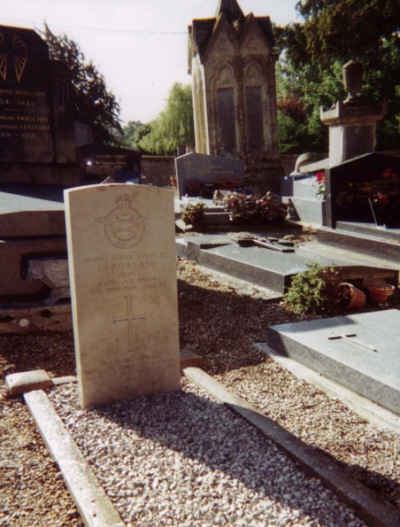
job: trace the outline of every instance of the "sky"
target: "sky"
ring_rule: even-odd
[[[87,60],[91,60],[105,78],[108,89],[113,92],[121,108],[122,123],[137,120],[147,123],[156,117],[165,107],[169,91],[175,82],[186,84],[191,83],[191,78],[187,73],[187,52],[188,46],[187,29],[193,19],[214,17],[218,4],[217,0],[0,0],[0,25],[43,29],[44,20],[55,34],[65,34],[79,45]],[[252,12],[257,16],[269,16],[274,23],[282,25],[299,19],[295,9],[298,0],[238,0],[245,15]]]

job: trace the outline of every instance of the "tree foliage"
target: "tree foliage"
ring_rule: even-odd
[[[150,128],[150,132],[141,139],[138,144],[141,149],[149,153],[160,155],[175,154],[179,145],[194,145],[193,108],[191,86],[189,85],[184,86],[176,82],[170,90],[165,110],[162,111],[156,119],[149,123]]]
[[[377,138],[379,149],[397,149],[400,128],[400,3],[396,0],[304,0],[297,3],[297,9],[305,21],[276,29],[276,35],[281,54],[278,81],[280,136],[282,152],[298,152],[306,150],[327,151],[327,130],[319,120],[319,106],[329,107],[337,100],[343,100],[345,96],[342,80],[342,66],[351,59],[361,60],[365,67],[365,79],[363,93],[366,103],[388,101],[388,114],[378,126]],[[296,101],[298,108],[293,107]]]
[[[95,142],[112,144],[117,142],[121,132],[121,128],[119,116],[120,108],[113,93],[107,89],[105,79],[98,71],[92,61],[88,61],[76,42],[68,38],[65,34],[55,35],[46,24],[42,35],[48,45],[50,58],[65,62],[70,69],[74,90],[75,120],[86,124],[91,127]]]
[[[150,124],[145,124],[140,121],[129,121],[123,128],[123,143],[124,145],[134,149],[140,149],[140,143],[143,138],[150,133],[151,129]]]

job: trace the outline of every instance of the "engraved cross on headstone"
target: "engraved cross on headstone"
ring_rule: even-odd
[[[125,296],[126,304],[126,314],[120,316],[114,314],[113,323],[124,322],[128,322],[128,343],[130,352],[134,351],[134,325],[135,321],[140,320],[146,320],[146,317],[142,314],[134,315],[132,308],[132,302],[133,296]]]
[[[7,77],[15,73],[15,77],[18,82],[21,80],[27,61],[27,48],[25,43],[15,34],[7,36],[6,34],[0,32],[0,76],[4,81],[13,80]],[[13,64],[14,68],[11,68]]]

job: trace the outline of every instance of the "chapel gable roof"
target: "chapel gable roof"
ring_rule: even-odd
[[[242,11],[236,0],[220,0],[218,8],[216,13],[216,17],[205,19],[195,19],[189,27],[189,36],[193,51],[199,55],[201,62],[203,60],[211,40],[214,32],[217,28],[222,17],[226,20],[233,30],[233,35],[234,33],[240,41],[244,29],[251,19],[254,19],[258,25],[268,45],[272,48],[275,46],[275,40],[273,34],[271,22],[269,16],[256,17],[252,14],[244,16]]]

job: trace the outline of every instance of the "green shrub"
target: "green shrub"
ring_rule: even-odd
[[[337,314],[343,309],[348,301],[348,289],[342,285],[342,279],[338,270],[335,266],[325,267],[318,264],[312,264],[308,270],[295,275],[287,292],[284,297],[285,305],[292,311],[300,314],[321,315],[325,315],[329,316]]]

